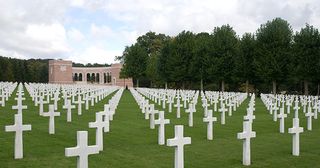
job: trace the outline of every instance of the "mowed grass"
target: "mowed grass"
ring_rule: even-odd
[[[61,108],[62,100],[58,109],[61,113],[61,117],[56,117],[56,134],[48,135],[48,124],[49,118],[38,116],[38,108],[34,105],[26,92],[26,100],[22,103],[28,106],[28,110],[23,111],[23,124],[32,124],[32,130],[23,133],[24,147],[24,158],[20,160],[13,159],[14,133],[10,132],[4,132],[5,125],[13,125],[15,111],[11,110],[11,106],[16,103],[13,95],[4,107],[0,107],[0,167],[20,168],[25,167],[40,167],[53,168],[76,167],[76,157],[64,157],[64,151],[66,147],[73,147],[77,145],[76,132],[82,130],[89,130],[89,145],[95,145],[95,130],[88,127],[89,122],[95,121],[95,112],[102,111],[104,105],[111,96],[106,98],[87,111],[83,108],[83,116],[77,116],[77,109],[73,109],[72,123],[66,123],[66,111]],[[174,148],[158,145],[158,129],[149,130],[149,121],[145,119],[133,97],[129,91],[124,91],[110,128],[111,132],[104,134],[104,150],[96,155],[89,155],[89,167],[94,168],[169,168],[174,166]],[[226,116],[226,125],[220,125],[220,115],[217,111],[213,114],[219,119],[214,126],[214,140],[210,141],[206,140],[206,124],[202,122],[203,110],[199,99],[197,111],[194,115],[194,127],[188,127],[188,115],[182,110],[181,119],[176,119],[175,109],[169,114],[167,109],[165,117],[170,119],[170,124],[166,126],[166,139],[174,137],[174,125],[180,124],[184,125],[185,135],[192,138],[192,145],[185,145],[185,168],[233,167],[242,167],[242,141],[237,139],[237,133],[242,131],[243,115],[245,115],[248,104],[248,99],[234,112],[232,117]],[[273,122],[272,117],[263,105],[261,99],[256,99],[256,119],[253,124],[253,130],[257,132],[257,137],[252,139],[251,143],[252,167],[303,167],[310,168],[319,167],[320,151],[320,125],[318,120],[313,120],[313,130],[302,133],[300,139],[301,143],[300,150],[301,156],[295,157],[291,155],[292,135],[287,133],[288,128],[292,126],[292,112],[286,120],[286,134],[279,134],[279,122]],[[300,125],[306,128],[306,119],[301,111],[300,116]],[[161,110],[160,105],[155,108]],[[47,111],[47,104],[44,111]]]

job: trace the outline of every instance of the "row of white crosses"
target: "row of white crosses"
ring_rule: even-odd
[[[80,168],[88,168],[88,156],[92,154],[97,154],[104,149],[103,144],[103,133],[106,133],[110,131],[110,124],[111,118],[114,114],[115,113],[110,111],[111,107],[115,110],[119,102],[121,97],[124,90],[123,88],[120,88],[114,96],[109,100],[109,104],[105,104],[104,106],[104,110],[96,113],[96,121],[94,122],[90,122],[89,124],[89,128],[95,128],[96,130],[96,144],[94,145],[88,145],[88,132],[86,131],[78,131],[77,134],[77,147],[65,148],[65,156],[70,157],[78,156],[77,157],[77,167]]]
[[[171,146],[175,147],[175,156],[174,167],[177,168],[183,168],[184,166],[184,145],[192,144],[191,143],[191,138],[189,137],[184,137],[183,125],[176,125],[175,128],[175,137],[171,139],[167,139],[167,146]],[[164,115],[164,111],[159,111],[159,118],[153,122],[155,123],[153,124],[159,125],[158,134],[159,132],[158,139],[158,143],[159,145],[163,145],[165,144],[164,139],[165,141],[165,125],[170,123],[170,119],[165,119]],[[140,94],[135,89],[131,88],[130,91],[140,107],[143,106],[148,106],[146,103],[145,98]],[[154,104],[151,104],[150,107],[151,107],[151,111],[155,111],[154,106]],[[150,112],[151,116],[155,114],[154,113],[154,112]],[[155,127],[150,125],[150,127],[154,128]],[[146,113],[149,109],[148,109],[144,112]]]
[[[299,112],[301,105],[302,107],[302,111],[304,112],[307,119],[307,130],[312,130],[312,118],[313,116],[316,120],[317,118],[317,114],[319,110],[320,103],[317,96],[308,96],[286,95],[274,95],[276,96],[269,94],[261,94],[261,98],[264,103],[269,110],[271,111],[270,113],[276,114],[280,119],[280,133],[284,133],[284,117],[285,119],[289,113],[290,115],[290,106],[293,106],[294,112],[293,125],[292,123],[293,127],[288,129],[288,133],[292,134],[292,155],[297,156],[301,155],[300,154],[300,134],[304,131],[303,127],[300,127],[299,120]],[[284,110],[284,102],[286,102],[287,108],[287,112],[285,115]],[[278,114],[277,115],[278,105],[281,106],[280,110],[280,114]]]
[[[3,107],[5,107],[6,103],[11,95],[17,86],[19,84],[15,82],[16,83],[10,82],[0,82],[0,105]]]
[[[252,94],[247,111],[247,115],[245,116],[244,117],[243,128],[243,132],[237,134],[237,138],[243,140],[243,165],[247,165],[245,166],[251,165],[251,138],[255,138],[256,136],[256,132],[252,131],[252,124],[255,117],[253,114],[254,110],[255,110],[254,105],[255,107],[255,94]]]
[[[25,98],[23,98],[24,94],[23,84],[21,83],[17,86],[17,91],[15,100],[17,100],[17,105],[12,106],[12,109],[17,110],[17,114],[15,114],[15,124],[10,126],[5,126],[5,131],[10,132],[14,131],[15,132],[15,144],[14,148],[15,150],[14,157],[15,159],[19,159],[23,158],[23,139],[22,135],[23,131],[26,131],[31,130],[31,125],[23,125],[23,110],[27,109],[27,106],[23,105],[23,100],[25,100]],[[50,103],[49,108],[49,112],[42,112],[42,115],[45,116],[49,117],[49,133],[54,135],[55,131],[55,124],[54,119],[56,116],[60,116],[60,113],[55,111],[55,105]],[[27,90],[32,91],[30,84],[26,84],[25,87],[26,85]],[[113,97],[116,97],[115,100],[120,100],[119,95],[120,94],[115,94],[118,95]],[[107,92],[112,92],[115,90],[113,89]],[[70,101],[68,101],[69,103],[67,104],[71,105]],[[119,103],[116,101],[114,101],[114,103]],[[33,93],[32,92],[29,94],[31,95]],[[15,88],[11,89],[9,90],[15,90],[13,89]],[[15,86],[17,85],[12,85]],[[120,96],[121,98],[121,93]]]
[[[15,132],[14,154],[14,158],[17,159],[22,159],[23,157],[23,131],[30,131],[31,129],[31,125],[23,125],[23,115],[22,111],[25,109],[27,109],[27,106],[23,105],[22,101],[24,100],[23,95],[24,92],[23,85],[24,84],[20,83],[17,88],[17,98],[14,99],[17,100],[17,105],[11,107],[16,110],[17,110],[17,114],[14,115],[14,125],[5,126],[5,131],[8,132]]]
[[[159,104],[157,105],[161,105],[160,101],[161,103],[162,101],[162,108],[164,111],[168,105],[168,110],[167,110],[170,114],[172,111],[172,104],[174,103],[176,98],[176,104],[173,105],[173,106],[177,108],[176,113],[177,118],[181,118],[181,108],[184,108],[184,112],[188,113],[188,119],[189,117],[188,123],[189,127],[193,127],[193,115],[196,111],[196,107],[199,93],[198,91],[193,91],[189,90],[185,91],[181,90],[171,90],[155,89],[141,88],[137,88],[138,93],[139,92],[147,98],[150,100],[148,100],[147,101],[144,97],[144,101],[137,101],[140,106],[141,109],[143,114],[144,112],[147,120],[148,114],[145,113],[145,110],[143,107],[147,107],[148,106],[143,106],[143,104],[149,104],[149,101],[154,101],[155,103],[159,102]],[[183,102],[181,104],[181,100],[182,98]],[[165,101],[168,100],[167,102]]]

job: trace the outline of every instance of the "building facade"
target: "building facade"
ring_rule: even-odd
[[[131,78],[124,79],[120,79],[120,72],[123,65],[119,63],[113,64],[109,67],[72,67],[72,61],[62,60],[49,60],[49,83],[70,84],[91,84],[110,85],[128,87],[132,87],[133,83]]]

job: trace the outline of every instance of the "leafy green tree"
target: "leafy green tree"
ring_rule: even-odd
[[[200,33],[195,36],[195,44],[193,48],[193,53],[194,53],[190,63],[189,73],[191,73],[191,77],[194,82],[200,81],[200,89],[203,90],[203,81],[206,81],[208,77],[207,70],[206,70],[209,65],[208,64],[209,54],[210,54],[212,38],[210,34],[206,33]]]
[[[245,81],[246,91],[248,94],[249,90],[249,82],[253,81],[255,77],[255,73],[253,61],[255,57],[256,51],[256,40],[254,35],[250,33],[245,33],[242,37],[240,43],[240,51],[238,56],[236,60],[235,59],[236,67],[235,65],[236,70],[235,74],[242,82]]]
[[[300,31],[295,34],[294,39],[294,43],[293,47],[295,59],[293,60],[296,60],[296,68],[298,77],[304,82],[304,94],[308,96],[309,92],[308,86],[310,81],[314,80],[314,77],[317,76],[317,69],[320,68],[316,66],[320,63],[320,38],[319,34],[318,29],[314,28],[314,27],[307,24],[306,27],[302,28]]]
[[[273,87],[273,93],[275,94],[277,90],[277,82],[284,80],[288,71],[288,67],[290,63],[289,60],[292,41],[292,31],[291,27],[287,21],[280,18],[276,18],[266,23],[261,25],[256,34],[257,40],[257,55],[255,63],[256,68],[260,78],[265,79],[266,82],[272,81]]]
[[[124,63],[123,68],[126,74],[126,76],[136,79],[137,88],[138,86],[139,88],[139,79],[145,76],[147,64],[147,60],[148,56],[147,53],[144,48],[137,44],[128,47],[127,46],[123,54],[124,56]]]
[[[221,91],[225,91],[225,81],[231,81],[231,80],[233,76],[235,64],[234,62],[235,58],[239,53],[239,40],[236,34],[236,33],[231,26],[227,25],[224,25],[220,27],[215,27],[212,34],[213,35],[212,40],[212,50],[210,54],[209,63],[210,61],[210,67],[208,67],[208,73],[212,81],[217,80],[222,83],[221,84]]]

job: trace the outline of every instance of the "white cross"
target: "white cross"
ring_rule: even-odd
[[[299,110],[300,108],[296,102],[295,105],[293,109],[295,110],[295,118],[298,118]]]
[[[43,116],[48,117],[49,117],[49,134],[55,134],[55,119],[54,121],[55,116],[60,116],[60,112],[55,112],[54,109],[54,105],[49,105],[49,112],[47,112],[43,113]]]
[[[22,110],[27,109],[27,106],[26,106],[22,104],[22,100],[25,100],[25,97],[24,99],[20,93],[18,96],[19,97],[14,99],[17,100],[17,105],[13,106],[12,107],[13,110],[18,110],[18,114],[22,114]]]
[[[81,96],[79,92],[78,96],[78,99],[75,103],[79,104],[78,105],[78,115],[82,115],[82,104],[85,102],[81,100]]]
[[[103,129],[105,126],[105,124],[103,120],[103,113],[99,112],[97,113],[96,114],[96,121],[94,122],[90,122],[89,124],[89,128],[96,128],[96,144],[99,148],[100,151],[103,151]]]
[[[279,110],[279,109],[276,103],[274,105],[273,111],[274,109],[273,116],[273,121],[277,121],[277,114],[278,116],[277,110]]]
[[[312,117],[314,116],[313,112],[310,111],[306,113],[305,114],[306,118],[307,116],[307,130],[312,130]]]
[[[292,154],[295,156],[299,156],[300,147],[299,134],[303,132],[303,127],[299,127],[299,118],[294,118],[293,121],[293,127],[288,129],[288,132],[291,134],[293,134],[292,145]]]
[[[180,103],[180,99],[177,99],[177,104],[174,105],[174,107],[177,107],[177,118],[180,118],[181,117],[180,112],[180,107],[182,107],[182,105]]]
[[[248,115],[244,116],[244,120],[249,120],[247,121],[253,122],[254,118],[255,120],[255,115],[253,115],[253,110],[250,106],[247,110],[247,114]]]
[[[15,132],[15,147],[14,157],[15,159],[19,159],[23,158],[23,131],[30,131],[31,129],[31,125],[23,125],[22,118],[22,114],[15,114],[15,124],[13,125],[5,126],[5,131],[8,132]]]
[[[165,119],[164,115],[164,111],[159,111],[159,116],[158,120],[155,120],[155,124],[158,125],[159,125],[158,132],[158,144],[160,145],[164,145],[165,143],[165,124],[169,124],[170,122],[170,120],[169,119]]]
[[[176,125],[175,128],[175,137],[172,139],[167,139],[167,146],[174,146],[175,148],[175,168],[184,168],[184,145],[192,144],[191,143],[191,138],[189,137],[184,137],[183,132],[183,125]]]
[[[196,112],[195,105],[192,103],[189,104],[189,109],[186,110],[186,113],[189,113],[189,118],[188,123],[189,127],[193,127],[193,113]]]
[[[110,114],[110,106],[107,104],[104,105],[104,109],[103,113],[104,117],[103,116],[104,120],[104,124],[105,122],[104,127],[104,132],[109,132],[110,130],[110,118],[109,120]]]
[[[56,91],[54,95],[54,99],[53,97],[54,103],[54,110],[57,110],[58,108],[58,101],[60,100],[59,95],[59,91]]]
[[[250,143],[250,139],[256,137],[256,132],[252,131],[252,122],[248,121],[244,121],[243,124],[243,132],[237,134],[237,138],[239,139],[243,139],[243,165],[250,165],[251,163],[251,152],[250,148],[251,144]]]
[[[221,112],[221,124],[224,125],[225,123],[225,111],[226,113],[227,109],[225,109],[225,106],[223,102],[221,105],[221,109],[220,107],[219,112]]]
[[[43,103],[44,105],[43,97],[41,96],[39,96],[39,115],[42,116],[43,114]]]
[[[158,113],[158,112],[159,111],[154,109],[154,104],[151,104],[150,107],[150,129],[154,129],[155,127],[155,114]]]
[[[208,113],[206,118],[203,118],[203,122],[207,122],[207,138],[208,140],[212,140],[213,138],[213,125],[215,121],[216,123],[217,119],[216,117],[213,117],[213,112],[212,110],[208,110]]]
[[[168,99],[169,107],[169,111],[171,114],[172,110],[172,103],[174,103],[173,97],[169,97]]]
[[[75,107],[75,105],[72,105],[71,100],[67,100],[66,106],[65,104],[63,107],[65,109],[67,109],[67,122],[71,122],[72,120],[72,109],[76,108]]]
[[[284,113],[284,107],[280,108],[280,114],[278,114],[278,118],[280,119],[280,125],[279,130],[280,128],[280,133],[284,133],[285,132],[285,128],[284,123],[285,125],[285,119],[287,116],[288,115]]]
[[[70,157],[74,156],[78,156],[77,161],[77,168],[88,168],[88,155],[93,154],[98,154],[99,152],[99,147],[97,146],[98,145],[88,146],[88,132],[86,131],[77,131],[77,147],[65,148],[65,156]]]

